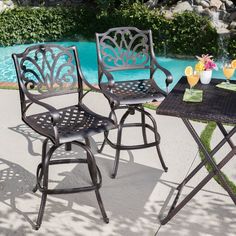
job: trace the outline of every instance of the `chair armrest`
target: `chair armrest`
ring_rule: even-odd
[[[60,117],[60,115],[57,109],[54,107],[48,104],[34,98],[28,91],[24,91],[26,95],[31,102],[36,104],[44,108],[49,111],[49,112],[51,116],[52,120],[51,120],[53,125],[55,126],[59,121]]]
[[[112,93],[112,88],[114,84],[114,82],[113,76],[108,72],[106,70],[104,73],[108,79],[108,81],[113,81],[113,82],[107,82],[109,83],[108,85],[110,89],[111,87],[111,91],[105,90],[101,90],[100,88],[96,87],[91,84],[83,77],[82,78],[83,81],[86,86],[92,90],[96,92],[104,94],[104,96],[110,100],[114,105],[114,106],[118,106],[119,105],[119,101],[117,97],[118,96],[114,96],[116,95]],[[88,93],[89,92],[85,93],[83,97],[82,98]]]
[[[173,77],[169,70],[168,70],[160,65],[155,59],[153,60],[156,67],[155,70],[156,72],[156,69],[160,69],[166,76],[166,81],[165,81],[166,83],[167,91],[168,93],[168,89],[169,83],[170,85],[173,81]]]
[[[115,82],[113,77],[111,73],[104,69],[103,68],[102,73],[107,77],[108,81],[108,85],[111,90],[113,86],[114,86]]]

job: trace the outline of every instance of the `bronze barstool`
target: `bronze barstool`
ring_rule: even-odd
[[[168,87],[172,80],[172,75],[168,70],[160,66],[156,60],[153,48],[152,34],[150,30],[142,31],[134,27],[119,27],[117,28],[113,28],[104,33],[96,33],[96,39],[98,62],[98,80],[99,90],[90,85],[91,88],[103,93],[108,100],[111,108],[110,116],[117,120],[115,112],[118,109],[122,109],[126,110],[124,114],[117,125],[117,140],[114,144],[108,137],[108,131],[105,131],[105,135],[104,141],[100,149],[100,153],[103,149],[105,143],[107,143],[116,150],[115,159],[113,170],[111,177],[115,178],[117,173],[119,161],[120,153],[121,150],[128,150],[152,147],[155,146],[164,171],[168,170],[162,157],[159,145],[160,143],[160,136],[157,130],[157,126],[155,120],[150,113],[145,110],[143,105],[146,103],[156,101],[160,101],[164,99],[168,92]],[[122,130],[126,127],[142,127],[143,143],[138,145],[125,145],[121,143],[122,135]],[[143,79],[128,81],[119,81],[113,72],[118,71],[124,71],[127,70],[147,70],[147,78]],[[166,75],[166,91],[161,90],[156,83],[154,79],[154,74],[157,70],[161,70]],[[141,115],[141,122],[137,123],[125,123],[127,117],[133,114],[138,111]],[[154,134],[154,139],[152,142],[148,142],[147,138],[146,129],[151,130]],[[146,124],[146,118],[150,119],[152,125]]]
[[[41,203],[35,228],[37,230],[41,225],[48,194],[59,194],[74,193],[94,190],[104,220],[107,224],[109,221],[105,211],[99,191],[102,181],[102,176],[96,164],[93,154],[90,149],[89,137],[98,133],[107,131],[114,127],[114,122],[110,119],[99,115],[89,110],[83,103],[83,76],[81,70],[76,48],[72,47],[66,48],[58,45],[48,44],[33,46],[28,47],[23,53],[17,54],[13,54],[13,59],[15,64],[18,80],[21,104],[22,120],[36,132],[46,137],[42,149],[42,162],[38,165],[37,172],[37,183],[33,191],[39,190],[42,194]],[[88,169],[91,179],[91,185],[82,187],[62,189],[48,189],[48,179],[49,165],[67,164],[65,163],[79,163],[88,165]],[[51,160],[52,155],[60,146],[65,145],[66,150],[71,150],[72,144],[77,145],[86,152],[87,157],[74,159],[70,158]],[[59,109],[51,105],[46,99],[57,96],[70,94],[73,93],[78,93],[78,101],[75,105],[64,107]],[[29,110],[37,104],[48,111],[44,112],[29,114]],[[47,150],[49,139],[53,145]]]

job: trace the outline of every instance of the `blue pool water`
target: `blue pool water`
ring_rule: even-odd
[[[97,83],[97,65],[96,46],[94,42],[60,42],[56,44],[60,44],[64,46],[76,45],[78,50],[81,63],[82,71],[86,79],[91,83]],[[11,56],[12,53],[19,53],[24,51],[26,47],[31,45],[18,45],[20,46],[15,46],[0,48],[0,82],[16,82],[16,76],[14,67],[13,62]],[[156,56],[159,64],[168,69],[172,74],[174,78],[174,81],[171,85],[171,89],[176,84],[183,74],[185,67],[189,65],[193,66],[196,64],[196,60],[186,60],[160,57]],[[129,71],[127,72],[119,72],[119,80],[135,79],[144,78],[148,76],[147,71]],[[155,74],[157,84],[163,89],[165,88],[165,77],[160,71]],[[213,77],[218,78],[224,78],[222,71],[220,69],[217,71],[213,71]]]

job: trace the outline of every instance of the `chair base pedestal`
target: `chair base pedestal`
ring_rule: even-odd
[[[115,178],[117,174],[119,162],[120,151],[123,150],[131,150],[147,148],[155,146],[163,169],[166,173],[168,171],[168,167],[166,166],[161,153],[159,145],[160,143],[160,136],[157,130],[157,127],[155,119],[153,118],[151,114],[144,110],[144,108],[140,105],[135,105],[130,106],[120,107],[117,109],[127,109],[127,110],[121,118],[119,123],[118,126],[117,137],[117,141],[118,142],[114,143],[108,138],[109,132],[104,132],[104,140],[99,151],[99,153],[101,153],[106,143],[110,145],[112,148],[116,149],[115,159],[113,169],[111,176],[111,178]],[[138,145],[123,145],[121,144],[122,134],[123,128],[127,128],[128,127],[141,127],[142,129],[143,143]],[[134,115],[135,111],[139,112],[141,115],[141,123],[125,123],[125,121],[129,115]],[[148,142],[147,139],[146,129],[148,129],[153,132],[154,136],[154,141],[152,142]],[[152,125],[146,124],[145,119],[146,121],[146,116],[151,121]],[[114,109],[112,112],[114,113]]]
[[[37,180],[36,186],[34,187],[32,191],[35,192],[38,190],[42,193],[41,202],[37,220],[35,226],[34,224],[34,229],[37,230],[39,229],[42,223],[47,196],[49,194],[62,194],[83,192],[90,191],[95,191],[96,196],[100,210],[102,214],[104,222],[109,224],[109,219],[106,214],[100,194],[99,190],[101,186],[102,182],[102,178],[101,173],[95,162],[93,154],[88,146],[80,142],[74,141],[69,144],[66,144],[66,150],[71,151],[71,143],[79,146],[85,150],[87,154],[87,158],[68,159],[50,160],[52,155],[57,148],[62,145],[57,146],[53,145],[46,153],[46,149],[48,140],[47,138],[44,142],[43,147],[42,158],[42,162],[38,165],[36,174]],[[68,163],[76,163],[87,164],[92,183],[90,186],[79,187],[75,188],[59,189],[48,189],[48,176],[49,166],[52,165],[66,164]]]

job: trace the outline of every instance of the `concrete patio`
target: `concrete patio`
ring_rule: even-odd
[[[155,148],[132,151],[122,151],[120,164],[117,178],[112,180],[109,176],[113,165],[114,150],[107,145],[101,155],[97,153],[96,144],[101,144],[103,137],[102,133],[93,137],[93,151],[96,155],[96,160],[103,177],[103,184],[101,192],[105,207],[110,220],[109,224],[103,224],[94,192],[62,195],[52,195],[48,197],[43,223],[39,231],[34,231],[31,227],[37,216],[41,195],[38,191],[35,195],[32,190],[36,180],[35,175],[36,168],[41,159],[41,148],[43,137],[36,134],[21,121],[20,114],[20,105],[18,91],[14,90],[0,90],[0,189],[0,235],[7,236],[43,235],[52,236],[154,236],[160,225],[158,217],[166,214],[176,186],[184,178],[198,151],[195,143],[180,119],[156,115],[154,111],[150,111],[156,119],[161,137],[161,147],[164,159],[169,168],[169,172],[163,173]],[[161,227],[156,235],[160,236],[236,236],[236,207],[226,193],[215,181],[211,180],[198,195],[167,224]],[[73,186],[87,182],[89,178],[85,167],[80,165],[65,165],[50,168],[51,186],[59,187],[66,186]],[[108,103],[102,95],[95,93],[87,95],[85,103],[92,109],[101,114],[107,115],[109,111]],[[128,144],[140,142],[139,129],[130,132],[124,132],[124,142]],[[183,192],[183,196],[188,193],[208,172],[203,168],[199,174],[186,187]],[[233,160],[223,169],[232,180],[236,181],[236,160]],[[66,152],[62,148],[54,155],[58,158],[63,155],[83,155],[78,148],[74,148],[72,152]],[[67,99],[62,97],[53,102],[62,106],[68,102],[74,103],[75,97],[69,95]],[[212,145],[223,137],[217,129],[212,140]],[[193,122],[200,134],[206,124]],[[228,150],[227,146],[216,155],[219,159]],[[197,156],[193,166],[199,163],[200,158]],[[131,119],[140,119],[134,115]],[[115,132],[111,134],[115,139]]]

